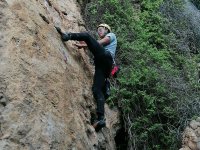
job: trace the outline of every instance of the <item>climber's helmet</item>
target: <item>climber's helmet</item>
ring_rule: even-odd
[[[107,24],[100,24],[98,27],[98,28],[103,27],[107,29],[109,34],[111,31],[111,27]]]
[[[109,25],[105,24],[100,24],[97,28],[99,37],[101,38],[105,37],[106,34],[111,32],[111,29]]]

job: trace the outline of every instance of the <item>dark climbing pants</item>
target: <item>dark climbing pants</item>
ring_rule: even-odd
[[[92,53],[94,55],[95,71],[95,75],[94,73],[92,92],[93,90],[93,95],[97,103],[97,111],[98,117],[100,117],[104,116],[104,109],[105,99],[103,91],[105,85],[105,79],[108,78],[112,69],[112,66],[113,62],[111,54],[105,50],[103,46],[98,43],[98,41],[97,41],[86,32],[82,32],[84,33],[70,33],[71,40],[84,41],[85,41],[89,49]]]

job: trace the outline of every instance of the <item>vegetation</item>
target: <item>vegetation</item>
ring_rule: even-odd
[[[162,12],[161,10],[165,3],[163,0],[140,0],[134,3],[130,0],[98,0],[88,3],[86,8],[85,15],[88,29],[95,31],[98,24],[103,22],[108,23],[116,34],[118,39],[118,44],[117,61],[121,66],[121,71],[116,82],[112,88],[112,97],[107,101],[111,106],[117,106],[121,109],[124,123],[129,137],[128,145],[129,149],[143,150],[161,150],[165,149],[172,150],[180,148],[180,135],[188,120],[198,115],[200,108],[198,92],[200,88],[197,82],[197,62],[198,57],[189,51],[181,51],[180,44],[183,39],[175,31],[180,30],[177,28],[188,29],[184,20],[174,24],[176,20],[170,19],[163,13],[167,14],[166,10]],[[172,6],[181,9],[181,3],[177,0],[171,0],[168,7]],[[187,42],[192,44],[192,41]]]
[[[198,0],[191,0],[192,3],[199,9],[200,9],[200,1]]]

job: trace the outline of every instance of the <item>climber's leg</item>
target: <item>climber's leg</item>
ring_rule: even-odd
[[[97,112],[98,116],[103,115],[104,117],[104,108],[105,98],[103,92],[103,88],[105,85],[105,79],[109,77],[110,72],[112,68],[112,58],[110,54],[107,53],[109,52],[105,52],[103,56],[95,58],[95,71],[93,83],[93,93],[94,97],[97,101]]]
[[[93,95],[96,101],[97,105],[97,111],[98,119],[102,118],[103,116],[104,118],[104,107],[105,99],[103,94],[102,89],[104,85],[105,79],[102,69],[97,66],[95,66],[95,72],[93,82],[93,88],[92,86]]]
[[[66,41],[70,40],[85,41],[89,49],[93,54],[95,57],[100,56],[104,54],[105,50],[102,45],[99,44],[98,41],[93,38],[89,33],[85,32],[80,32],[82,33],[69,33],[61,34],[63,40]]]
[[[102,88],[105,100],[108,99],[111,93],[110,92],[110,82],[108,78],[107,79],[106,77],[105,82],[103,89]]]
[[[105,81],[104,73],[103,73],[102,69],[97,66],[95,66],[95,73],[94,77],[93,86],[92,91],[93,89],[93,95],[96,101],[97,105],[97,114],[98,118],[97,119],[97,123],[96,121],[93,125],[95,129],[96,132],[97,130],[97,132],[102,129],[102,128],[106,126],[106,124],[104,116],[105,111],[104,108],[105,100],[104,95],[102,89],[104,85]]]

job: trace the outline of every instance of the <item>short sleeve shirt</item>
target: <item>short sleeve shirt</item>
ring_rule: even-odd
[[[114,60],[115,56],[117,44],[117,40],[116,37],[114,33],[109,33],[105,36],[109,37],[111,42],[109,43],[111,44],[109,44],[104,47],[105,49],[105,50],[110,52]]]

